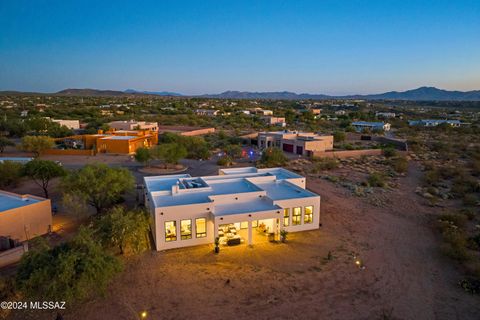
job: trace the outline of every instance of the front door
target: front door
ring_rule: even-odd
[[[303,153],[303,147],[301,146],[297,146],[296,149],[296,154],[302,155]]]

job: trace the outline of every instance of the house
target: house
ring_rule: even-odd
[[[453,127],[458,127],[462,124],[460,120],[456,120],[430,119],[425,119],[423,120],[412,120],[408,121],[410,126],[416,126],[431,127],[435,127],[441,124],[447,124]]]
[[[262,116],[261,119],[268,125],[273,125],[277,126],[284,127],[287,125],[284,117],[265,116]]]
[[[346,111],[344,110],[338,110],[334,112],[336,116],[337,115],[345,115],[346,113]]]
[[[21,117],[27,117],[28,115],[28,110],[22,110],[20,114]]]
[[[64,126],[68,128],[73,130],[77,130],[80,129],[80,121],[78,120],[71,120],[55,119],[51,119],[48,117],[46,117],[46,118],[51,120],[52,122],[57,123],[61,126]]]
[[[257,108],[259,107],[250,110],[251,115],[252,114],[254,114],[266,116],[273,116],[273,111],[271,110],[266,110],[262,108]]]
[[[396,117],[396,113],[392,112],[376,112],[375,115],[377,118],[394,118]]]
[[[29,195],[21,195],[0,190],[0,235],[7,238],[18,241],[23,241],[31,239],[37,236],[43,235],[51,231],[52,227],[52,216],[50,200],[35,196]]]
[[[357,132],[374,131],[389,131],[391,126],[389,123],[379,122],[374,122],[358,121],[356,122],[352,122],[352,126],[354,127]]]
[[[197,109],[195,112],[195,114],[202,116],[207,116],[211,117],[215,116],[220,115],[220,111],[216,109]]]
[[[127,121],[114,121],[109,123],[110,128],[117,130],[149,130],[153,132],[158,132],[158,123],[156,122],[150,122],[140,121],[131,120]]]
[[[305,177],[281,168],[258,169],[253,167],[230,169],[222,169],[217,176],[193,177],[187,174],[145,177],[145,204],[151,215],[151,225],[156,251],[206,244],[212,244],[218,236],[221,245],[265,243],[271,237],[277,238],[281,230],[293,232],[318,229],[320,222],[320,196],[305,189],[306,181]]]
[[[262,149],[270,147],[276,147],[281,149],[286,152],[293,153],[300,155],[311,156],[315,152],[322,152],[333,149],[333,135],[319,135],[314,133],[283,130],[285,131],[269,132],[260,132],[258,135],[258,146]]]

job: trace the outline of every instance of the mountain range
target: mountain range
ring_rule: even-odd
[[[433,87],[421,87],[419,88],[400,92],[398,91],[393,91],[377,94],[336,96],[321,94],[297,93],[285,91],[277,92],[253,92],[227,91],[218,94],[190,95],[183,95],[179,93],[164,91],[139,91],[132,89],[128,89],[124,91],[89,89],[66,89],[50,95],[68,96],[111,96],[148,95],[163,96],[186,97],[216,98],[221,99],[258,99],[281,100],[302,100],[353,99],[376,100],[400,100],[423,101],[480,101],[480,90],[468,91],[452,91],[440,89]],[[49,95],[45,93],[38,93],[11,91],[0,91],[0,95],[21,95],[34,94]]]

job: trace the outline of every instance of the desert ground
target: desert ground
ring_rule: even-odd
[[[354,196],[346,189],[324,179],[308,178],[308,187],[322,196],[322,227],[316,231],[289,234],[288,243],[259,243],[251,247],[245,246],[223,248],[218,256],[213,253],[213,246],[201,246],[163,252],[150,252],[128,260],[124,272],[117,277],[105,294],[78,306],[70,306],[63,315],[65,319],[139,319],[141,312],[146,311],[149,319],[396,319],[480,319],[480,297],[467,294],[457,284],[462,276],[461,271],[439,252],[439,240],[432,226],[432,219],[441,209],[429,206],[415,192],[420,174],[417,167],[411,163],[407,177],[399,178],[397,189],[376,194],[384,200],[374,203],[367,198]],[[54,319],[54,313],[37,313],[31,314],[12,314],[12,319]],[[361,261],[361,267],[355,264],[356,259]]]

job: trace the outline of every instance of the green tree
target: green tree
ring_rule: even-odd
[[[21,150],[29,152],[33,152],[35,155],[35,157],[37,157],[44,151],[48,149],[51,149],[54,145],[54,141],[51,137],[45,136],[26,136],[22,138],[21,147],[20,145]]]
[[[71,240],[52,249],[43,238],[36,238],[37,243],[22,257],[16,279],[17,286],[22,294],[29,300],[40,300],[65,301],[72,303],[80,301],[85,299],[95,292],[103,292],[115,274],[119,272],[122,268],[119,260],[106,253],[98,242],[94,240],[92,230],[82,227],[76,237]]]
[[[126,192],[133,189],[134,185],[134,179],[130,171],[124,168],[111,168],[104,164],[90,164],[65,176],[62,182],[62,187],[65,193],[75,194],[83,198],[87,203],[95,208],[98,213],[102,211],[121,199],[122,195]]]
[[[145,166],[148,165],[149,162],[152,158],[152,154],[149,149],[145,148],[141,148],[137,149],[135,154],[134,156],[136,161],[140,162],[141,163]]]
[[[116,206],[110,210],[107,214],[101,216],[96,222],[94,227],[98,235],[105,247],[117,247],[121,254],[128,253],[139,253],[149,248],[149,239],[148,235],[149,229],[149,222],[147,212],[140,210],[134,210],[126,211],[124,207]]]
[[[240,145],[234,144],[229,144],[231,145],[227,145],[224,149],[227,155],[233,159],[241,157],[242,153],[242,148]]]
[[[186,157],[188,153],[186,148],[182,145],[177,143],[166,143],[157,146],[156,154],[158,158],[162,160],[167,164],[178,164],[179,160]]]
[[[261,164],[262,164],[268,167],[282,166],[286,164],[287,160],[287,159],[283,151],[278,148],[272,147],[265,149],[262,153],[262,155],[260,160]]]
[[[6,147],[9,146],[15,146],[15,143],[8,139],[0,136],[0,153],[3,153]]]
[[[61,165],[53,161],[46,160],[34,159],[26,164],[24,167],[24,175],[29,177],[39,186],[43,189],[46,198],[49,198],[48,188],[50,183],[53,178],[59,177],[64,175],[65,171]]]
[[[0,187],[3,187],[11,185],[16,185],[20,180],[22,176],[23,169],[23,165],[21,163],[10,161],[2,161],[4,162],[0,162]]]
[[[334,135],[334,142],[341,142],[345,141],[346,137],[346,136],[345,132],[341,131],[335,131],[333,137]]]

